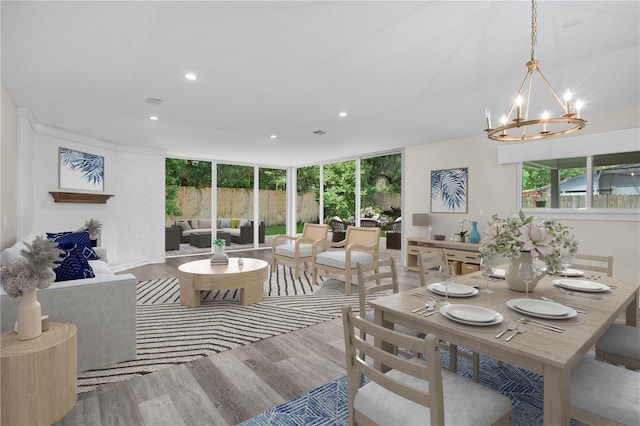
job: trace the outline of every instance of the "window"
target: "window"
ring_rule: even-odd
[[[522,162],[521,182],[522,186],[521,203],[522,209],[537,208],[576,210],[603,209],[637,209],[640,205],[640,151],[596,155],[592,156],[526,161]]]
[[[627,153],[597,155],[593,157],[593,165],[592,176],[593,180],[592,201],[591,206],[595,208],[640,208],[640,152],[629,152]]]

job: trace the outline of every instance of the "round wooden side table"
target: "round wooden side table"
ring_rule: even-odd
[[[66,415],[74,406],[77,401],[77,330],[75,325],[67,323],[51,323],[49,329],[35,339],[24,341],[18,340],[17,333],[10,331],[2,333],[0,347],[1,400],[1,425],[51,425]]]

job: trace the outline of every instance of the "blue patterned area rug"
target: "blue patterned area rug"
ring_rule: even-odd
[[[293,426],[308,426],[325,425],[340,426],[347,425],[347,400],[348,402],[346,376],[337,379],[246,421],[239,426]],[[493,389],[510,398],[512,402],[512,424],[519,426],[542,425],[543,381],[541,376],[506,363],[501,368],[496,360],[480,354],[480,383]],[[458,374],[472,381],[472,366],[470,361],[465,358],[458,357]],[[448,351],[440,351],[444,367],[448,364]],[[579,424],[572,420],[571,425]]]

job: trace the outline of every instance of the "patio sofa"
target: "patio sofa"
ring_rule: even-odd
[[[77,328],[77,350],[78,372],[103,367],[114,363],[136,359],[136,277],[130,273],[116,275],[110,269],[107,263],[106,249],[96,246],[95,251],[100,260],[88,260],[96,277],[92,278],[53,282],[49,288],[37,290],[37,299],[41,305],[42,315],[48,315],[51,322],[66,322],[74,324]],[[13,330],[21,298],[9,297],[3,290],[0,292],[1,332]],[[1,253],[1,264],[4,266],[20,256],[19,252],[24,246],[23,242],[30,242],[36,235],[31,234],[24,239]]]
[[[217,231],[226,232],[230,234],[232,243],[241,244],[249,244],[253,243],[253,221],[241,218],[217,218]],[[176,226],[180,227],[181,231],[180,243],[189,243],[189,236],[194,233],[211,233],[212,227],[212,219],[191,219],[189,220],[180,220],[176,221]],[[259,243],[265,243],[265,225],[262,221],[259,226]]]

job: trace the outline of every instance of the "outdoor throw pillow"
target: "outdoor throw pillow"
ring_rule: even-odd
[[[60,245],[62,243],[72,242],[76,244],[75,253],[78,255],[83,256],[85,260],[96,260],[101,259],[94,250],[91,243],[88,230],[77,232],[64,232],[55,234],[47,233],[47,237]]]
[[[180,227],[182,231],[187,231],[192,229],[189,223],[185,220],[180,220],[175,223]]]
[[[56,282],[73,280],[96,277],[86,258],[82,255],[78,253],[78,246],[72,241],[67,241],[65,242],[58,243],[58,247],[65,252],[61,256],[62,260],[58,262],[60,264],[53,270],[56,276],[55,280]]]
[[[232,218],[230,224],[230,228],[237,228],[238,226],[238,221],[240,221],[236,218]]]
[[[220,223],[219,228],[231,228],[230,224],[231,220],[229,219],[220,219]]]

